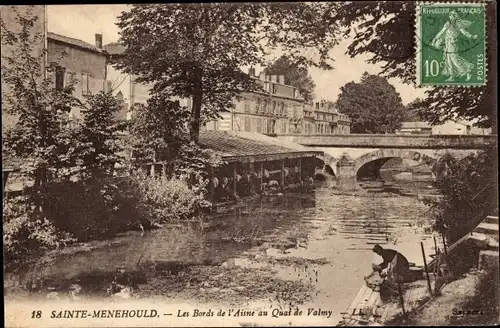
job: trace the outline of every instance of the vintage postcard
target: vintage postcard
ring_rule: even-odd
[[[499,324],[499,266],[496,2],[334,1],[270,3],[247,2],[85,5],[1,5],[1,63],[4,305],[6,327],[222,327],[323,326],[466,326]]]

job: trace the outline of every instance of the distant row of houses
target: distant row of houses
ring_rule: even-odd
[[[456,120],[450,120],[438,125],[432,125],[427,122],[418,121],[412,122],[403,122],[401,129],[395,132],[398,134],[404,134],[449,135],[486,135],[492,133],[490,128],[487,129],[483,128],[474,127],[471,122]]]
[[[261,87],[261,91],[249,91],[243,90],[239,95],[238,99],[234,99],[234,108],[229,112],[221,112],[221,119],[207,123],[201,130],[210,131],[255,132],[269,135],[296,134],[350,134],[350,119],[345,115],[340,113],[330,104],[326,102],[307,102],[296,87],[285,84],[285,79],[283,75],[267,75],[263,72],[257,75],[255,69],[250,67],[247,74]],[[116,69],[113,65],[117,63],[124,54],[125,48],[120,43],[114,42],[103,47],[109,55],[111,64],[108,70],[110,87],[115,88],[127,98],[130,108],[136,104],[144,104],[148,100],[150,87],[144,84],[135,82],[135,77],[124,73]],[[190,99],[178,99],[183,106],[190,108],[192,104]]]

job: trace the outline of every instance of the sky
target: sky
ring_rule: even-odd
[[[127,11],[127,5],[48,5],[47,9],[48,19],[48,31],[82,40],[95,45],[95,33],[103,34],[103,44],[119,41],[119,28],[114,24],[122,11]],[[316,85],[315,94],[317,100],[323,99],[335,101],[339,94],[342,86],[351,81],[358,82],[365,71],[376,75],[381,70],[380,66],[366,63],[367,56],[358,56],[352,58],[345,54],[349,40],[345,40],[331,51],[331,55],[335,60],[335,70],[327,71],[316,68],[309,68],[310,74]],[[392,79],[388,81],[395,86],[405,105],[418,97],[423,98],[425,90],[401,83],[398,79]]]

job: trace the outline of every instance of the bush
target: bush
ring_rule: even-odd
[[[163,179],[150,177],[141,174],[129,178],[129,194],[127,197],[133,199],[135,207],[141,218],[148,221],[150,225],[155,225],[180,220],[187,219],[200,213],[202,209],[207,207],[211,204],[204,200],[203,193],[197,192],[197,188],[190,188],[185,178],[179,178]]]
[[[461,160],[458,160],[449,155],[443,158],[443,162],[447,165],[447,174],[438,180],[436,184],[444,198],[436,207],[436,223],[435,228],[439,231],[446,234],[450,242],[454,242],[466,234],[488,215],[490,215],[498,211],[498,200],[497,177],[498,173],[497,150],[497,146],[492,146],[476,154],[470,155]]]
[[[87,241],[93,239],[98,239],[112,236],[133,224],[138,222],[139,218],[132,208],[128,203],[128,199],[123,195],[118,184],[109,180],[90,180],[85,182],[68,182],[53,183],[49,185],[46,192],[43,197],[43,205],[48,217],[58,229],[68,232],[75,236],[80,241]]]
[[[3,215],[4,219],[3,226],[3,239],[5,262],[7,264],[12,264],[23,260],[27,257],[35,254],[42,250],[59,246],[60,244],[72,241],[69,234],[62,232],[55,227],[49,219],[41,217],[36,213],[35,208],[27,197],[22,196],[20,197],[6,197],[3,201]]]
[[[203,199],[203,193],[196,187],[190,188],[185,178],[160,179],[140,175],[119,180],[92,180],[72,182],[68,181],[48,184],[41,197],[43,216],[36,209],[29,197],[4,198],[4,245],[6,262],[26,261],[27,257],[45,249],[53,248],[71,241],[85,241],[110,237],[131,227],[139,228],[140,224],[146,227],[157,226],[163,223],[192,218],[211,204]]]

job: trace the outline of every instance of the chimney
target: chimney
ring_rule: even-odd
[[[102,49],[102,43],[103,35],[101,34],[97,34],[96,32],[95,37],[95,46],[100,49]]]
[[[278,77],[279,81],[278,81],[279,83],[284,85],[285,83],[285,79],[284,75],[279,75]]]
[[[277,83],[278,81],[278,76],[276,75],[272,75],[271,77],[271,81]]]

